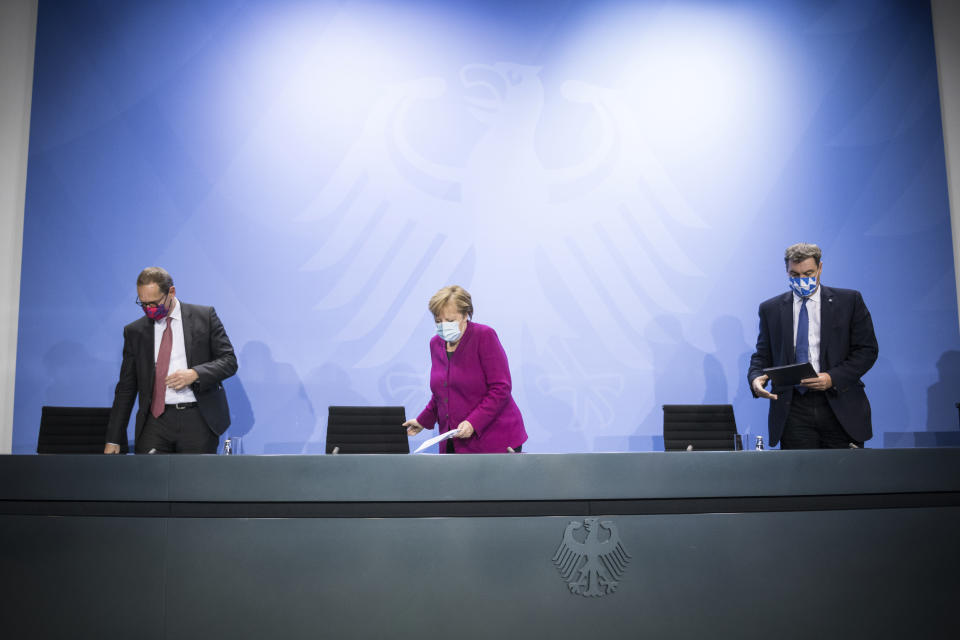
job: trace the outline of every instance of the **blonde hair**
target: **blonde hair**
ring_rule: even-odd
[[[435,318],[439,317],[447,305],[451,303],[455,306],[458,312],[471,319],[474,312],[471,295],[462,287],[456,285],[452,285],[440,289],[437,293],[432,296],[428,304],[428,308]]]

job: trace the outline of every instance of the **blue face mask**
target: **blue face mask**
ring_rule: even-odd
[[[458,341],[462,335],[458,322],[436,322],[437,334],[439,336],[448,343],[453,343]]]
[[[789,286],[799,297],[808,297],[814,293],[818,284],[818,277],[796,277],[794,278],[789,278]]]

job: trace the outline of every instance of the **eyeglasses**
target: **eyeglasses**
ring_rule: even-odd
[[[169,294],[165,294],[160,300],[153,302],[143,302],[137,296],[135,303],[142,308],[156,308],[160,306],[165,303],[166,299]]]

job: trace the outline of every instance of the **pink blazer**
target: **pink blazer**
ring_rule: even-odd
[[[464,420],[470,421],[476,434],[468,439],[453,438],[456,453],[508,453],[507,448],[520,446],[528,439],[520,412],[511,394],[512,384],[506,355],[495,331],[490,327],[469,321],[456,351],[448,358],[444,340],[437,335],[430,340],[431,366],[430,386],[432,393],[431,401],[416,419],[421,425],[430,429],[439,423],[441,433],[454,429]],[[446,452],[446,441],[439,446],[442,452]]]

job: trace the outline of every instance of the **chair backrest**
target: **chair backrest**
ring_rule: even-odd
[[[735,437],[737,432],[732,404],[721,405],[663,405],[664,417],[663,427],[664,451],[683,451],[692,445],[693,450],[734,450]]]
[[[406,420],[404,407],[329,406],[326,442],[326,453],[331,454],[334,448],[338,448],[340,453],[409,453],[409,444],[406,431],[401,425]]]
[[[41,410],[41,420],[38,438],[37,454],[102,454],[104,450],[106,430],[110,414],[111,408],[43,406]],[[128,445],[125,438],[120,444],[122,453],[128,453]]]

